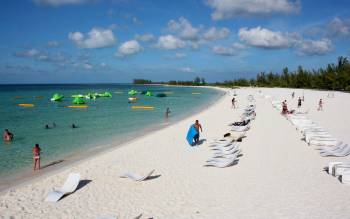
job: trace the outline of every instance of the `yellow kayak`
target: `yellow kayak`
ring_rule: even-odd
[[[135,109],[143,109],[148,110],[152,110],[156,107],[150,106],[133,106],[130,108]]]
[[[83,109],[88,108],[88,105],[69,105],[71,106],[66,106],[66,108],[76,108]]]
[[[23,107],[34,107],[34,104],[29,104],[25,103],[23,104],[18,104],[18,106]]]

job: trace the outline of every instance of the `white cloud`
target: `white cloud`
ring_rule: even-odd
[[[239,43],[235,43],[230,46],[223,46],[219,45],[212,47],[212,52],[218,55],[225,56],[234,56],[238,55],[241,51],[242,50],[246,48],[245,46]]]
[[[100,48],[107,47],[111,46],[115,44],[116,40],[113,33],[110,29],[96,28],[92,28],[91,31],[86,34],[86,37],[83,33],[76,31],[78,32],[70,32],[68,36],[68,38],[74,42],[75,44],[81,48],[89,48],[87,49]]]
[[[324,55],[332,51],[332,44],[331,40],[327,39],[323,39],[319,40],[302,40],[299,42],[298,43],[296,47],[297,51],[297,54],[302,55],[310,55],[308,56],[315,55]]]
[[[200,28],[196,28],[192,26],[190,22],[185,18],[183,17],[181,17],[177,20],[179,21],[174,20],[170,20],[168,23],[168,30],[177,34],[180,38],[184,40],[188,40],[195,41],[199,39],[199,35]]]
[[[300,10],[300,6],[299,1],[279,0],[206,0],[207,5],[214,9],[214,11],[211,15],[213,20],[219,20],[237,17],[242,16],[269,15],[274,14],[284,14],[295,13]]]
[[[184,53],[176,53],[172,55],[168,55],[164,57],[164,58],[172,60],[182,59],[186,57],[187,55]]]
[[[47,43],[48,48],[49,47],[58,47],[59,46],[59,42],[54,40],[50,41]]]
[[[343,19],[336,17],[331,21],[329,22],[326,28],[326,35],[329,37],[346,37],[350,36],[350,20],[348,19]]]
[[[127,41],[120,45],[116,54],[115,55],[120,58],[121,58],[138,53],[142,51],[143,49],[138,42],[139,41],[133,40],[129,40],[131,41]]]
[[[134,38],[137,40],[145,42],[153,41],[155,38],[155,36],[154,35],[149,33],[146,33],[141,35],[137,34],[136,34]]]
[[[156,45],[155,45],[157,48],[170,50],[175,49],[184,48],[186,45],[186,43],[182,40],[172,35],[167,35],[163,36],[160,36]]]
[[[238,34],[240,39],[249,45],[262,48],[269,49],[287,48],[293,46],[293,45],[296,41],[296,36],[292,34],[284,33],[277,31],[275,32],[264,28],[258,27],[249,29],[245,28],[240,29]]]
[[[212,27],[206,31],[203,35],[203,38],[206,40],[215,40],[222,39],[228,37],[230,30],[227,28],[220,28]]]
[[[31,57],[33,58],[38,56],[42,53],[39,50],[35,49],[31,49],[26,51],[21,52],[17,52],[16,55],[16,56],[25,57]]]
[[[36,4],[40,5],[51,6],[56,7],[64,5],[77,5],[86,3],[95,1],[93,0],[33,0]]]
[[[188,67],[184,67],[179,70],[182,72],[189,73],[193,73],[196,71],[192,68]]]

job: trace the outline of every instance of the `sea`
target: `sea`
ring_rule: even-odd
[[[219,90],[202,87],[182,87],[155,85],[109,84],[83,84],[45,85],[0,85],[0,126],[1,130],[8,129],[14,134],[14,140],[10,142],[0,141],[0,180],[17,173],[32,170],[32,149],[35,144],[39,144],[42,150],[41,157],[42,166],[46,167],[65,160],[66,158],[85,153],[90,150],[103,150],[109,147],[115,147],[123,142],[134,139],[150,132],[174,123],[209,106],[224,94]],[[86,99],[87,108],[67,108],[72,104],[72,95],[92,93],[103,93],[110,92],[113,97],[101,97],[94,100]],[[63,101],[53,103],[50,98],[56,93],[64,95]],[[139,92],[135,96],[138,100],[130,102],[128,92],[133,89]],[[151,106],[155,109],[132,109],[132,106]],[[139,93],[149,91],[155,96],[146,96]],[[22,107],[18,104],[33,104],[33,107]],[[168,106],[171,112],[167,119],[165,113]],[[167,97],[156,97],[161,93],[165,93]],[[73,123],[78,128],[72,128]],[[177,136],[182,139],[186,136]],[[47,124],[49,129],[44,128]]]

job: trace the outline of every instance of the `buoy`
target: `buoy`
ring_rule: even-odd
[[[23,107],[34,107],[34,104],[18,104],[18,106]]]
[[[69,105],[71,106],[66,106],[66,108],[74,108],[83,109],[88,108],[88,105]]]
[[[150,106],[133,106],[130,108],[135,109],[143,109],[148,110],[152,110],[156,107]]]

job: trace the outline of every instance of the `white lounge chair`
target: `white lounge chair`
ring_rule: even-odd
[[[342,174],[341,177],[341,179],[340,177],[342,183],[345,184],[350,184],[350,169],[345,170]]]
[[[330,152],[320,153],[321,156],[324,157],[328,156],[343,157],[350,155],[350,146],[346,146],[345,148],[340,151]]]
[[[231,166],[236,162],[237,162],[237,159],[225,159],[227,160],[213,161],[208,162],[203,166],[212,166],[220,168],[223,168]]]
[[[66,181],[62,187],[58,189],[54,189],[54,191],[50,192],[46,198],[45,201],[50,202],[56,202],[62,198],[63,196],[74,192],[79,184],[80,180],[80,174],[78,173],[70,173]]]
[[[153,170],[151,171],[147,174],[143,176],[137,175],[139,174],[131,173],[129,172],[124,174],[119,177],[124,178],[129,178],[135,181],[141,181],[145,180],[151,176],[154,172],[156,170]]]

